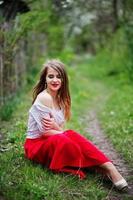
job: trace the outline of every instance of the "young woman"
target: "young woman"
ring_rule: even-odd
[[[51,170],[55,172],[65,172],[77,175],[81,178],[85,177],[84,169],[92,167],[99,167],[104,170],[105,174],[111,179],[115,187],[120,190],[124,188],[128,185],[124,178],[120,174],[110,160],[95,146],[87,139],[76,132],[72,130],[63,130],[64,121],[70,119],[70,113],[71,103],[69,91],[68,78],[64,66],[64,64],[57,60],[50,60],[45,64],[40,76],[40,79],[34,89],[33,96],[33,103],[29,111],[29,115],[27,135],[26,140],[24,146],[25,152],[25,156],[29,159],[39,163],[47,167]]]

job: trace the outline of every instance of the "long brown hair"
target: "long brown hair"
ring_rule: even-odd
[[[33,102],[31,103],[34,103],[35,99],[36,99],[38,94],[47,88],[46,79],[48,68],[50,67],[57,71],[61,77],[62,82],[61,87],[58,92],[56,99],[58,104],[61,108],[63,108],[65,116],[65,118],[67,121],[70,117],[71,101],[69,89],[69,82],[68,78],[64,65],[61,61],[57,60],[53,59],[55,60],[50,60],[44,64],[44,66],[42,70],[40,75],[40,79],[36,85],[33,90]]]

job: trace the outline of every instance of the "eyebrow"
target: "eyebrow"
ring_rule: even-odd
[[[51,73],[46,74],[49,75],[53,75],[55,74]],[[59,75],[60,75],[57,71],[57,74],[54,75]]]

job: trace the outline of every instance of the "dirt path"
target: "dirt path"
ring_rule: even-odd
[[[100,148],[113,162],[119,171],[128,181],[129,185],[129,189],[126,196],[128,195],[129,199],[133,198],[133,183],[131,183],[129,178],[130,178],[132,174],[133,176],[133,172],[128,166],[119,154],[118,154],[109,140],[104,134],[100,127],[100,125],[96,115],[96,113],[94,110],[90,112],[89,113],[86,117],[86,121],[88,125],[89,126],[85,128],[86,132],[89,132],[89,135],[91,135],[94,144]],[[112,196],[111,192],[110,194],[110,200],[124,200],[123,197],[120,197],[120,194],[116,195],[117,196]],[[126,199],[128,199],[127,197]]]

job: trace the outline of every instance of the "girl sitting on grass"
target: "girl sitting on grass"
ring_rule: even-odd
[[[90,141],[73,130],[63,130],[64,121],[70,119],[70,114],[71,102],[69,90],[68,77],[64,67],[64,64],[57,60],[49,60],[44,66],[41,73],[39,82],[37,84],[34,89],[33,98],[33,103],[29,111],[29,115],[27,135],[26,140],[24,146],[25,152],[25,156],[29,159],[41,164],[47,167],[51,170],[55,172],[65,172],[77,175],[81,178],[85,177],[84,169],[92,167],[99,167],[104,170],[105,174],[111,179],[114,185],[117,189],[121,190],[128,186],[126,181],[117,170],[110,160]]]

